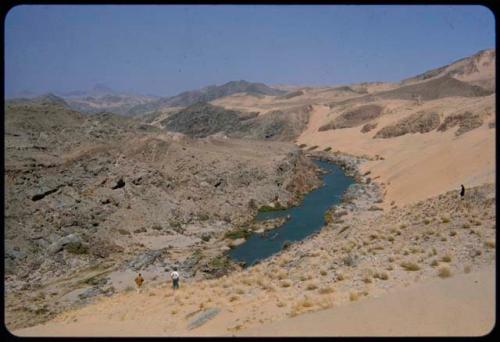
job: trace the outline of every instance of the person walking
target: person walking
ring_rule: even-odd
[[[173,270],[170,275],[173,283],[173,288],[174,290],[179,288],[179,273],[177,271],[177,267],[173,267]]]
[[[141,274],[140,272],[137,277],[135,279],[137,293],[141,293],[142,283],[143,285],[144,279]]]
[[[463,184],[462,183],[461,188],[460,194],[461,198],[464,198],[465,193],[465,189]]]

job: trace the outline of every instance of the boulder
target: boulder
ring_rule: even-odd
[[[239,238],[234,240],[233,239],[230,243],[230,246],[233,247],[235,247],[242,244],[246,241],[244,238]]]
[[[94,297],[101,294],[102,292],[102,291],[99,287],[95,286],[93,287],[91,287],[86,290],[78,295],[79,299],[82,300],[83,300]]]
[[[61,238],[55,242],[51,244],[48,248],[48,252],[51,254],[55,254],[59,252],[67,246],[70,245],[77,248],[83,245],[81,238],[78,235],[74,234],[70,234],[66,236]]]
[[[209,308],[197,314],[188,324],[188,330],[191,330],[200,326],[216,316],[216,315],[220,313],[220,309],[216,308]]]
[[[157,250],[152,250],[146,252],[139,255],[134,259],[128,262],[127,266],[135,271],[138,271],[154,263],[161,255],[161,251]]]

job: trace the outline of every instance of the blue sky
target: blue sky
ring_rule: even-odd
[[[211,5],[197,6],[156,6],[24,5],[11,8],[5,19],[5,88],[8,96],[25,90],[36,92],[81,90],[90,88],[98,82],[117,90],[169,96],[185,90],[242,79],[254,82],[323,85],[331,85],[370,81],[397,81],[470,55],[480,50],[495,47],[495,16],[484,6],[363,6],[359,5],[279,6],[248,5],[244,6]]]

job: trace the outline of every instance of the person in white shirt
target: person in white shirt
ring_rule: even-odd
[[[177,271],[177,267],[174,267],[173,270],[170,275],[172,279],[173,283],[173,288],[174,290],[179,288],[179,273]]]

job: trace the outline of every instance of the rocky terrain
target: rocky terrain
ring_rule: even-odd
[[[299,149],[288,143],[251,142],[214,136],[203,139],[192,139],[181,134],[169,133],[138,121],[107,113],[85,116],[69,108],[57,99],[43,98],[29,101],[7,102],[5,122],[5,182],[6,186],[5,235],[6,250],[5,259],[8,323],[14,327],[39,322],[68,305],[97,295],[110,294],[129,285],[134,271],[178,265],[184,277],[211,276],[238,266],[227,263],[217,264],[218,259],[233,241],[226,239],[225,234],[252,220],[259,207],[275,200],[284,206],[296,203],[301,194],[320,184],[315,167]],[[121,285],[113,280],[126,274],[130,279]],[[206,250],[204,258],[200,258],[195,251]]]

